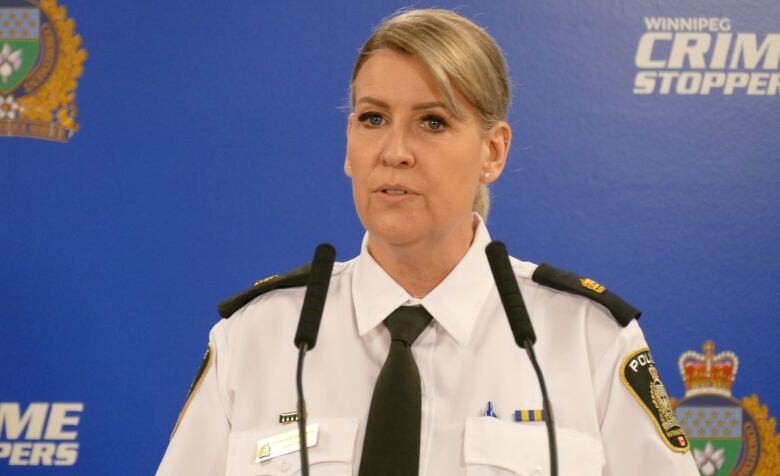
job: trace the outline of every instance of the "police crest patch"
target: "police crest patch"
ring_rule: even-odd
[[[686,391],[684,397],[673,404],[682,427],[689,436],[693,455],[701,474],[720,476],[772,476],[780,474],[780,436],[776,431],[776,419],[769,416],[768,408],[760,403],[756,394],[739,400],[732,397],[731,391],[739,365],[738,357],[730,351],[715,353],[714,341],[705,341],[702,353],[687,351],[679,357],[679,368]]]
[[[80,128],[76,122],[77,109],[75,101],[77,82],[82,73],[87,54],[81,47],[81,37],[75,33],[75,23],[67,15],[65,7],[58,5],[56,0],[0,0],[0,136],[36,138],[61,142],[65,142]]]
[[[171,435],[172,438],[179,426],[190,403],[202,381],[202,379],[211,365],[213,353],[211,345],[209,345],[206,350],[196,375],[188,390],[186,401],[180,412]]]
[[[687,452],[689,448],[688,440],[676,417],[668,394],[661,380],[654,362],[648,348],[644,348],[633,353],[625,358],[621,366],[621,380],[632,395],[653,420],[662,438],[671,449],[678,452]]]

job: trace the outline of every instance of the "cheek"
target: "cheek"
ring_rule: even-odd
[[[479,184],[482,171],[482,160],[479,148],[473,147],[465,151],[464,150],[458,151],[457,155],[453,155],[448,161],[449,165],[445,171],[441,173],[442,181],[448,186],[454,189],[458,189],[467,195],[472,188],[476,189]]]
[[[452,161],[452,165],[445,171],[441,174],[442,180],[440,180],[440,193],[447,197],[447,202],[451,208],[459,210],[471,210],[480,182],[482,168],[478,150],[472,148],[472,153],[458,156],[456,160]]]
[[[349,175],[351,182],[354,201],[356,206],[359,207],[366,202],[367,178],[369,171],[368,163],[364,159],[365,155],[360,153],[360,148],[355,145],[354,141],[348,140],[347,144],[346,159],[345,165],[349,168]]]
[[[352,183],[353,189],[360,188],[365,181],[366,172],[364,164],[357,160],[355,160],[355,156],[348,153],[346,159],[346,163],[349,169],[349,177]]]
[[[352,134],[348,135],[346,147],[346,159],[352,170],[354,175],[359,169],[365,169],[370,161],[370,148],[366,141],[356,137],[354,131]]]

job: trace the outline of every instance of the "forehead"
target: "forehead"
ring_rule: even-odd
[[[479,122],[477,110],[457,86],[453,84],[452,95],[448,98],[443,92],[425,64],[415,57],[409,54],[390,49],[377,49],[370,56],[361,66],[352,85],[351,98],[354,107],[367,98],[378,100],[385,104],[397,106],[411,106],[434,102],[439,103],[452,114],[453,118],[465,122]]]
[[[413,102],[421,100],[437,100],[442,101],[444,97],[437,84],[425,65],[419,60],[411,55],[387,49],[381,49],[373,52],[360,68],[353,85],[354,100],[358,102],[367,96],[385,101],[392,100],[398,102]]]

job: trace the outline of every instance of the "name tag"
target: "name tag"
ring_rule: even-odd
[[[256,457],[255,462],[257,463],[300,450],[300,441],[297,429],[289,431],[264,439],[258,441],[256,448]],[[318,440],[318,434],[319,424],[311,424],[306,426],[306,433],[307,447],[311,447],[316,445]]]

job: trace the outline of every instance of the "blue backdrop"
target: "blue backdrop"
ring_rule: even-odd
[[[263,277],[288,270],[310,259],[317,242],[332,242],[343,261],[357,254],[363,230],[353,211],[349,181],[343,174],[348,79],[357,50],[380,19],[408,3],[372,0],[357,2],[190,2],[171,0],[140,2],[62,0],[89,55],[78,83],[79,132],[66,144],[0,136],[0,402],[15,402],[23,412],[33,402],[81,402],[84,409],[65,428],[77,432],[78,458],[73,467],[11,466],[7,457],[0,458],[1,474],[150,474],[156,469],[216,318],[215,302]],[[662,66],[639,67],[637,48],[648,29],[645,17],[712,17],[729,19],[730,32],[757,34],[758,44],[780,31],[780,4],[774,0],[743,2],[494,1],[480,2],[438,1],[434,5],[452,8],[486,26],[505,51],[514,85],[511,117],[514,139],[508,167],[494,189],[494,206],[489,221],[492,237],[504,240],[515,257],[546,262],[594,277],[644,311],[641,322],[670,395],[684,394],[677,366],[678,355],[709,340],[741,357],[733,393],[737,398],[754,393],[776,414],[780,411],[777,310],[780,305],[780,170],[779,97],[771,82],[780,73],[773,36],[755,66],[749,54],[730,68],[698,67],[699,36],[678,44],[658,39],[649,59]],[[762,89],[713,87],[706,95],[695,82],[730,72],[768,75]],[[638,73],[657,78],[649,95],[635,90]],[[669,67],[688,45],[681,67]],[[717,30],[694,31],[715,40]]]

